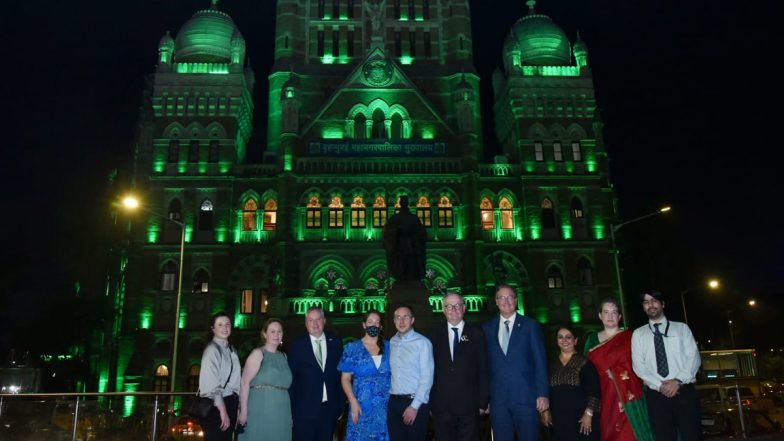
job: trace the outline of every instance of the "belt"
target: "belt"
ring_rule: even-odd
[[[391,399],[392,398],[399,399],[414,399],[415,395],[416,394],[390,394]]]
[[[252,389],[272,389],[279,390],[288,391],[288,388],[277,386],[265,384],[259,384],[249,387]]]

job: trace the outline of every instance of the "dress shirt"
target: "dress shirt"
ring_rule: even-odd
[[[457,325],[452,325],[447,322],[447,326],[448,342],[449,343],[451,359],[454,360],[454,348],[453,344],[454,338],[454,332],[451,328],[458,328],[458,342],[462,336],[464,328],[465,323],[462,319]]]
[[[318,355],[316,347],[316,340],[320,340],[320,344],[322,352],[321,369],[324,370],[326,363],[327,357],[327,353],[326,334],[322,333],[321,337],[315,337],[309,334],[311,342],[311,347],[314,353],[314,357],[318,362]],[[326,402],[328,400],[326,384],[324,382],[323,387],[322,402]]]
[[[654,342],[654,320],[640,327],[635,330],[632,336],[632,355],[633,369],[649,388],[659,391],[663,380],[677,379],[684,384],[694,383],[701,361],[699,351],[691,331],[686,323],[674,322],[663,318],[657,323],[662,323],[659,328],[662,333],[669,371],[665,378],[658,374]]]
[[[508,320],[509,322],[508,326],[509,328],[509,335],[511,339],[511,334],[513,330],[514,325],[517,314],[515,312],[510,318],[505,318],[501,315],[499,315],[499,328],[498,337],[499,345],[503,346],[503,341],[504,337],[503,336],[506,331],[504,322]]]
[[[399,333],[395,334],[390,340],[391,394],[396,395],[410,394],[415,395],[410,406],[418,410],[421,405],[429,402],[429,394],[433,383],[434,373],[434,360],[431,342],[425,337],[412,329],[401,337]]]
[[[231,349],[226,341],[214,338],[204,350],[201,365],[201,373],[199,377],[199,395],[211,398],[216,406],[223,404],[223,398],[239,392],[241,371],[239,359],[236,352]]]

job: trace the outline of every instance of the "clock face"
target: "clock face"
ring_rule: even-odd
[[[366,81],[369,85],[377,87],[385,86],[391,82],[393,74],[393,70],[391,64],[385,60],[375,60],[367,62],[363,68],[363,74]]]

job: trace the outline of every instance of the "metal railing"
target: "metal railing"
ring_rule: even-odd
[[[194,392],[110,392],[106,393],[42,393],[0,394],[0,440],[5,441],[104,441],[144,440],[155,441],[179,441],[204,439],[197,420],[184,414]]]

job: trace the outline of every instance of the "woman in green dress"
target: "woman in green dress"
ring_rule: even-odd
[[[283,330],[281,321],[271,317],[265,323],[261,332],[263,346],[253,350],[247,359],[242,374],[240,390],[240,410],[238,418],[238,425],[244,426],[244,431],[239,436],[238,441],[256,441],[262,439],[269,441],[290,441],[292,434],[292,419],[288,389],[292,381],[292,375],[285,355],[278,350],[283,338]]]

